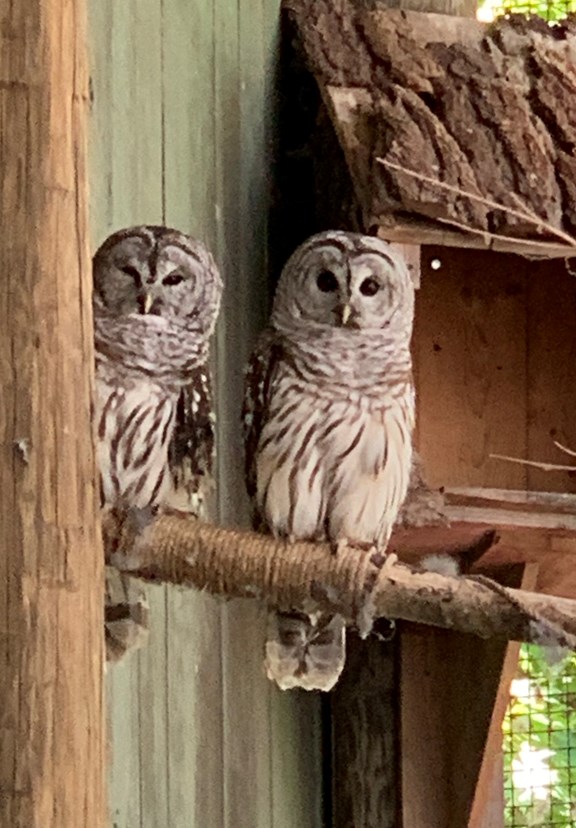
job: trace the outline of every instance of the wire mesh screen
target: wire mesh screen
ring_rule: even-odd
[[[576,3],[571,0],[536,0],[524,2],[520,0],[512,0],[503,3],[501,1],[494,6],[495,14],[499,16],[503,14],[509,14],[514,13],[538,15],[548,21],[555,21],[563,19],[576,10]]]
[[[503,15],[515,14],[536,15],[550,22],[562,20],[572,13],[576,12],[576,0],[479,0],[477,15],[478,19],[488,22]]]
[[[510,700],[503,726],[505,828],[576,828],[576,653],[553,664],[548,663],[549,653],[534,645],[522,645],[518,677],[512,682]]]

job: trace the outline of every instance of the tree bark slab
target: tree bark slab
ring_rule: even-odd
[[[567,237],[576,232],[574,197],[576,190],[576,23],[570,20],[551,28],[542,19],[517,16],[499,20],[489,26],[472,19],[380,8],[365,9],[349,0],[285,0],[311,73],[315,76],[342,147],[367,228],[378,226],[383,237],[414,243],[419,233],[448,235],[451,243],[511,250],[528,255],[570,255],[574,246]]]

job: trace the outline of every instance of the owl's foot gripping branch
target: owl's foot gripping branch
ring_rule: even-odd
[[[380,617],[412,621],[474,634],[484,638],[495,637],[576,648],[576,600],[567,599],[504,587],[488,578],[480,576],[447,576],[437,572],[416,570],[398,561],[395,555],[384,556],[374,552],[344,547],[335,554],[329,545],[300,542],[291,544],[249,531],[222,528],[185,516],[163,515],[146,524],[110,512],[104,518],[103,530],[108,562],[120,570],[147,581],[164,582],[206,591],[222,598],[254,597],[280,609],[301,608],[307,612],[317,609],[340,613],[363,634],[368,634],[374,620]]]

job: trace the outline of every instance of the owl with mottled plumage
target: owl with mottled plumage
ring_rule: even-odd
[[[216,323],[222,290],[221,277],[210,253],[202,243],[175,230],[157,226],[137,226],[114,233],[99,248],[93,260],[93,300],[96,360],[96,394],[95,421],[102,504],[111,508],[155,511],[164,505],[195,512],[211,471],[214,438],[214,420],[208,364],[209,344]],[[136,582],[109,569],[107,575],[106,640],[108,657],[116,661],[126,650],[139,643],[138,627],[146,626]]]
[[[410,350],[414,308],[414,288],[404,260],[382,240],[354,233],[335,231],[314,235],[296,250],[282,272],[275,295],[270,323],[258,342],[247,372],[243,418],[245,439],[247,488],[255,507],[257,525],[281,538],[330,542],[337,555],[342,545],[385,549],[408,487],[411,467],[414,396]],[[299,612],[271,613],[266,648],[266,674],[281,687],[328,690],[337,682],[345,660],[345,626],[340,616]]]

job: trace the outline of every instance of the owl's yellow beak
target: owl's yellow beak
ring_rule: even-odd
[[[351,309],[350,304],[346,303],[341,306],[340,313],[340,317],[341,325],[345,327],[347,325],[351,315]]]
[[[150,293],[146,293],[144,297],[143,307],[143,311],[144,315],[149,313],[152,306],[154,300],[153,299],[152,295]]]

